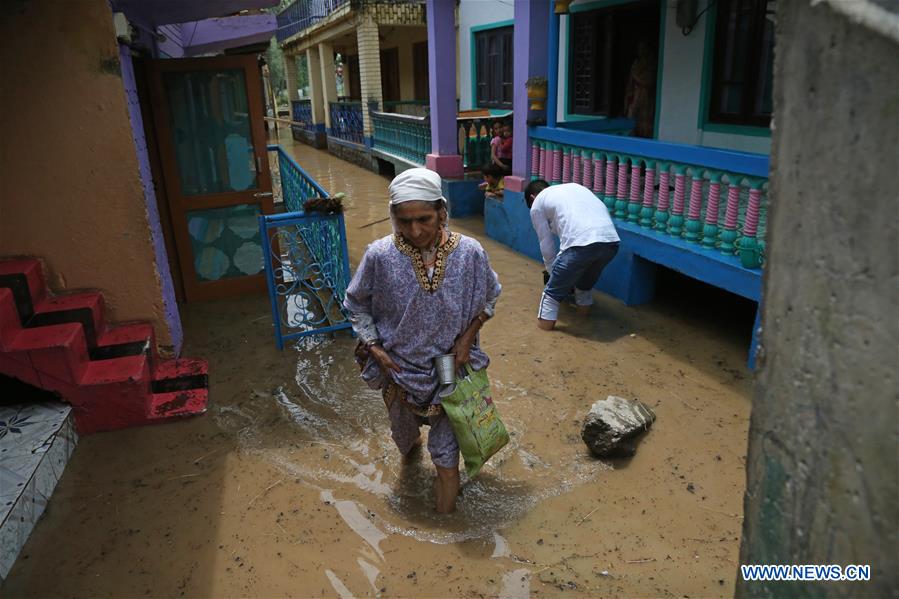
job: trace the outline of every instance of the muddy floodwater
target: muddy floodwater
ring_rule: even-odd
[[[481,340],[490,357],[495,401],[511,434],[511,442],[475,480],[465,482],[457,513],[440,517],[432,511],[432,466],[425,451],[420,460],[403,465],[392,443],[382,399],[359,380],[349,335],[307,340],[281,351],[275,350],[267,298],[259,296],[181,306],[186,338],[184,354],[209,359],[211,399],[208,414],[186,421],[83,437],[47,509],[0,594],[13,597],[151,596],[355,597],[732,596],[737,569],[751,378],[745,364],[751,316],[739,305],[721,316],[715,294],[685,300],[678,288],[649,305],[631,308],[601,294],[588,320],[564,307],[556,333],[539,332],[534,323],[542,270],[538,263],[486,238],[480,218],[452,221],[453,228],[481,240],[504,287],[495,318],[484,327]],[[387,222],[359,228],[386,215],[385,178],[293,141],[282,131],[281,142],[328,190],[347,192],[346,215],[352,265],[357,262],[367,244],[391,231]],[[593,401],[611,394],[639,399],[652,407],[659,418],[631,460],[601,461],[590,458],[579,436],[582,419]]]

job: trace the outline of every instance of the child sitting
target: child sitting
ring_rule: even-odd
[[[505,122],[502,128],[502,138],[492,151],[493,164],[499,166],[505,174],[511,174],[512,170],[512,154],[513,150],[512,129],[511,123]]]
[[[484,181],[478,187],[484,190],[486,198],[500,199],[503,197],[504,183],[504,172],[500,167],[494,164],[487,164],[482,169],[482,173],[484,177]]]

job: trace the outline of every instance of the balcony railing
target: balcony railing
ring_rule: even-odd
[[[287,212],[304,212],[303,204],[310,199],[319,198],[326,198],[330,195],[307,173],[297,163],[280,145],[270,145],[267,147],[270,157],[270,162],[277,165],[277,172],[273,172],[273,190],[276,202],[282,201]],[[276,154],[277,162],[271,160],[272,154]]]
[[[769,161],[767,156],[587,132],[538,127],[531,130],[531,176],[555,183],[578,182],[591,189],[606,205],[615,218],[732,255],[738,255],[745,268],[760,268],[764,261],[764,237],[767,213],[767,186]]]
[[[412,116],[400,114],[391,114],[384,112],[372,111],[371,114],[374,131],[373,140],[373,149],[389,154],[418,165],[424,165],[426,156],[431,150],[431,141],[430,120],[424,116]]]
[[[491,154],[490,141],[492,137],[491,128],[496,118],[487,116],[461,117],[457,118],[459,143],[459,151],[463,158],[463,164],[466,170],[479,170],[491,161]]]
[[[331,126],[328,135],[342,140],[358,144],[364,144],[363,121],[362,102],[330,102],[329,107]]]
[[[342,8],[350,4],[355,11],[365,4],[404,4],[421,5],[425,4],[425,0],[297,0],[277,14],[277,26],[276,37],[278,42],[282,42],[317,24]]]
[[[277,15],[277,26],[276,37],[279,42],[283,42],[327,17],[344,6],[350,4],[350,0],[298,0],[288,6]]]
[[[292,120],[295,126],[308,131],[314,131],[314,126],[312,116],[312,106],[310,98],[303,100],[296,100],[292,101]]]
[[[430,121],[428,116],[413,116],[376,111],[377,104],[372,104],[372,120],[374,128],[373,149],[393,155],[415,164],[424,165],[426,156],[431,150],[431,138]],[[458,117],[458,147],[466,171],[477,171],[490,161],[490,145],[492,124],[501,117],[489,116],[477,116],[473,117]]]

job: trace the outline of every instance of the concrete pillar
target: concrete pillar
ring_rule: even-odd
[[[296,55],[292,54],[284,54],[286,86],[287,84],[288,97],[290,101],[299,100],[298,87],[297,64]]]
[[[899,129],[896,112],[899,83],[899,29],[888,25],[899,21],[887,2],[825,0],[819,3],[785,2],[777,4],[772,151],[765,273],[757,373],[750,426],[741,564],[802,564],[871,565],[869,582],[747,582],[738,574],[737,597],[810,597],[893,596],[899,588],[899,571],[895,563],[899,526],[899,453],[897,449],[897,365],[899,361],[899,257],[895,242],[899,234],[894,173],[899,162]]]
[[[432,151],[426,158],[426,166],[446,178],[461,178],[464,173],[462,156],[458,152],[457,105],[456,77],[449,75],[456,73],[457,56],[456,50],[455,3],[442,0],[427,0],[426,10],[428,33],[428,46],[430,97],[430,116]]]
[[[506,178],[505,185],[509,191],[522,192],[528,183],[529,163],[530,157],[527,120],[529,102],[525,90],[525,82],[532,76],[547,76],[547,54],[546,50],[548,34],[546,23],[550,9],[549,0],[515,0],[514,11],[514,46],[513,141],[513,175]]]
[[[308,48],[306,51],[309,87],[309,93],[311,102],[312,120],[315,125],[325,127],[325,115],[327,111],[324,102],[321,63],[319,56],[319,52],[317,48]]]
[[[380,53],[379,32],[378,26],[370,15],[365,15],[356,30],[359,62],[359,70],[363,117],[363,133],[366,141],[366,145],[370,145],[370,140],[373,134],[373,127],[371,117],[369,113],[369,101],[376,101],[380,105],[382,99]]]
[[[322,103],[324,111],[324,121],[327,129],[331,129],[330,103],[337,101],[336,75],[335,71],[336,67],[334,59],[334,52],[331,44],[325,42],[318,44],[318,50],[320,66],[320,73],[322,85],[322,93],[323,99]]]

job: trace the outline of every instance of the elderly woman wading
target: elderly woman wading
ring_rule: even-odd
[[[490,360],[478,345],[478,331],[493,314],[501,286],[479,241],[448,230],[446,200],[442,197],[440,176],[432,171],[418,167],[399,174],[389,185],[389,206],[395,233],[369,245],[347,290],[345,304],[360,342],[357,351],[363,378],[372,388],[380,389],[388,411],[393,438],[403,457],[408,456],[421,444],[420,425],[430,424],[427,447],[437,471],[435,492],[437,512],[453,512],[459,489],[459,446],[448,419],[439,402],[433,359],[442,354],[455,353],[457,368],[468,362],[475,371],[486,367]]]

